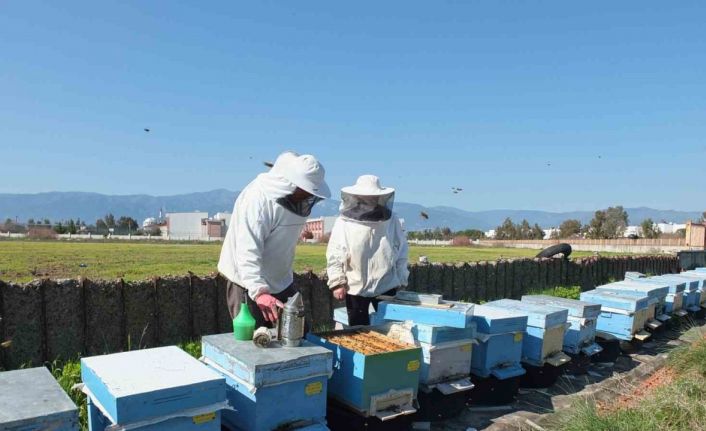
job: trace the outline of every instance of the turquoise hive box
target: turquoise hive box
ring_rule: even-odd
[[[128,429],[158,431],[167,430],[221,431],[221,410],[227,409],[225,379],[176,346],[170,346],[151,349],[139,350],[85,358],[81,359],[81,375],[88,398],[89,430],[100,431],[107,429]]]
[[[42,367],[3,372],[0,372],[0,430],[7,431],[42,431],[46,430],[65,431],[79,431],[78,409],[57,382],[47,368]]]
[[[226,380],[227,388],[227,399],[235,411],[224,411],[222,420],[224,425],[231,430],[254,431],[267,431],[277,429],[299,430],[304,429],[326,429],[326,405],[328,380],[332,372],[332,351],[305,341],[299,347],[284,347],[273,341],[268,348],[256,347],[252,341],[236,341],[231,333],[206,336],[202,337],[202,361]]]
[[[366,417],[375,416],[384,420],[416,412],[414,406],[418,389],[422,358],[420,348],[394,339],[367,328],[356,328],[316,334],[310,333],[305,337],[312,343],[324,347],[333,353],[333,374],[328,385],[328,395],[360,415]]]

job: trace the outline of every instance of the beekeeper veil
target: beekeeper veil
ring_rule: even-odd
[[[317,202],[330,197],[330,190],[324,179],[325,175],[325,170],[315,157],[308,155],[299,155],[293,152],[285,152],[279,156],[271,170],[267,174],[269,178],[277,178],[285,187],[278,188],[287,192],[284,196],[280,195],[276,197],[276,201],[286,209],[300,216],[305,217],[309,216],[313,207]]]
[[[382,187],[378,177],[373,175],[362,175],[357,180],[355,185],[345,187],[341,189],[341,201],[340,211],[341,215],[354,220],[372,222],[385,221],[391,219],[395,189],[387,187]]]

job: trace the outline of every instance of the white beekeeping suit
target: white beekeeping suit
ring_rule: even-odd
[[[347,285],[349,295],[373,298],[395,288],[407,286],[409,273],[407,265],[408,257],[408,246],[406,236],[399,219],[391,210],[394,199],[394,189],[381,187],[378,178],[372,175],[364,175],[359,178],[354,186],[343,187],[340,213],[332,229],[327,250],[327,263],[328,285],[332,289]]]
[[[324,169],[313,156],[285,152],[279,156],[270,171],[259,175],[243,189],[235,202],[231,222],[224,241],[218,265],[219,272],[232,282],[247,290],[248,296],[254,301],[263,294],[274,295],[288,288],[293,282],[292,268],[296,245],[312,207],[318,201],[331,195],[324,179]],[[289,199],[299,187],[311,196],[294,204]]]

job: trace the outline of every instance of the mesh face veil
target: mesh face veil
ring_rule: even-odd
[[[343,216],[354,220],[376,222],[389,220],[391,218],[394,201],[394,193],[376,196],[370,196],[358,195],[342,192],[341,195],[342,201],[340,211]]]
[[[293,213],[303,217],[307,217],[310,215],[314,205],[323,199],[319,197],[313,195],[298,202],[292,202],[289,196],[277,199],[277,203],[284,207],[286,209]]]

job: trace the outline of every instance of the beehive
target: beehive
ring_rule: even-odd
[[[537,367],[541,367],[547,364],[554,366],[563,365],[571,359],[562,352],[564,335],[568,327],[567,323],[568,309],[535,304],[509,299],[503,299],[484,304],[490,307],[513,310],[528,316],[526,335],[523,341],[522,356],[522,362]]]
[[[600,286],[598,288],[612,288],[627,291],[639,292],[645,294],[650,298],[650,302],[654,304],[654,315],[649,317],[662,322],[668,321],[670,317],[666,312],[666,304],[669,293],[669,284],[650,279],[637,277],[627,278],[626,274],[626,279],[622,281]]]
[[[45,367],[39,367],[12,371],[0,372],[0,430],[13,431],[34,431],[47,430],[78,431],[78,409]]]
[[[567,321],[570,325],[564,336],[563,345],[563,350],[567,353],[575,355],[582,354],[589,356],[599,353],[601,349],[595,342],[595,337],[597,321],[602,305],[575,300],[555,297],[544,295],[526,295],[521,298],[521,302],[564,308],[568,311]]]
[[[410,329],[415,344],[421,347],[423,358],[420,379],[424,390],[429,390],[432,385],[440,388],[446,394],[472,389],[469,379],[462,382],[452,382],[452,380],[467,379],[470,371],[476,324],[468,318],[472,313],[474,304],[447,301],[443,301],[439,295],[425,295],[412,292],[400,292],[405,294],[403,298],[419,300],[418,304],[396,308],[394,303],[384,301],[380,303],[378,316],[386,318],[386,322],[393,322],[390,316],[395,316],[397,320],[403,320]],[[448,320],[447,313],[461,314],[457,322],[458,326],[464,321],[465,327],[454,327],[424,323],[432,320],[441,321]]]
[[[471,372],[480,378],[494,377],[501,381],[523,375],[525,371],[520,364],[522,356],[522,348],[524,335],[527,327],[527,315],[508,309],[500,309],[483,305],[474,306],[473,321],[476,326],[478,344],[473,348]]]
[[[263,431],[283,428],[292,429],[325,424],[327,384],[332,371],[332,353],[328,350],[305,341],[298,347],[283,347],[275,341],[266,348],[256,347],[252,341],[236,341],[231,333],[206,336],[202,338],[202,361],[227,380],[227,399],[236,411],[226,411],[223,415],[223,424],[230,429],[249,431]]]
[[[624,341],[630,341],[636,336],[642,339],[648,338],[649,334],[644,331],[650,306],[650,300],[648,296],[636,296],[628,292],[591,290],[580,294],[580,299],[583,301],[601,304],[601,313],[597,320],[597,332],[604,332]]]
[[[89,427],[91,431],[98,431],[110,426],[125,427],[132,429],[221,431],[220,411],[227,406],[225,380],[220,376],[176,346],[164,347],[83,358],[81,362],[81,375],[89,400]]]
[[[664,314],[670,315],[683,316],[688,313],[683,309],[684,295],[684,291],[686,287],[685,283],[678,283],[660,282],[660,284],[665,284],[669,286],[669,291],[665,299],[664,310]],[[644,283],[652,285],[659,280],[648,278],[638,273],[633,273],[630,280],[644,284]],[[628,274],[626,272],[626,279],[628,278]]]
[[[648,303],[645,322],[643,326],[653,331],[656,330],[662,326],[662,321],[656,319],[656,310],[659,303],[657,299],[650,297],[647,291],[633,288],[630,286],[622,284],[622,282],[596,287],[596,291],[603,292],[608,292],[624,296],[632,297],[638,299],[648,297]],[[663,314],[659,316],[663,319]]]
[[[416,398],[422,359],[420,348],[394,339],[378,333],[370,329],[359,328],[315,334],[307,334],[307,340],[324,347],[333,352],[334,356],[333,374],[328,386],[328,395],[363,416],[377,416],[381,418],[388,418],[404,414],[414,413],[413,403]]]
[[[706,272],[692,271],[686,271],[679,274],[680,275],[693,278],[699,281],[699,285],[698,289],[700,293],[700,300],[699,302],[702,308],[706,308]]]
[[[696,312],[700,310],[701,306],[701,291],[699,288],[701,281],[697,278],[686,276],[679,274],[666,274],[660,276],[652,277],[648,277],[648,280],[658,280],[666,282],[670,284],[675,283],[683,283],[685,284],[683,308],[690,312]]]

